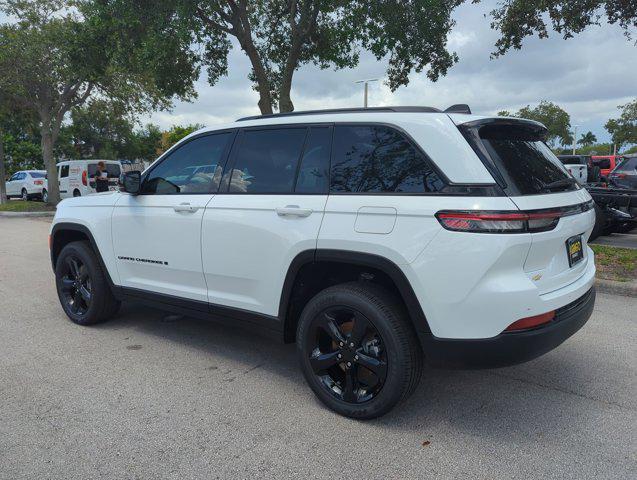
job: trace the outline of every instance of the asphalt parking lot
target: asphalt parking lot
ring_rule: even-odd
[[[637,249],[637,230],[633,230],[632,232],[625,234],[621,234],[615,233],[610,235],[600,236],[592,243],[601,245],[605,245],[617,247],[626,248]]]
[[[397,478],[592,478],[637,479],[637,298],[600,295],[590,322],[557,350],[524,365],[497,370],[475,371],[426,370],[419,388],[409,400],[381,419],[361,423],[334,415],[315,400],[297,368],[293,347],[199,320],[172,317],[140,306],[128,305],[114,321],[85,329],[68,322],[57,302],[47,249],[48,219],[0,219],[0,479],[83,478]]]

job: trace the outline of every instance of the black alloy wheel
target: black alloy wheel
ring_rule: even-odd
[[[385,414],[414,391],[422,373],[423,355],[416,333],[402,302],[393,294],[381,286],[370,282],[349,282],[329,287],[316,294],[304,307],[299,320],[296,336],[297,352],[303,374],[310,387],[321,402],[339,414],[356,419],[371,419]]]
[[[70,312],[81,317],[87,314],[90,307],[92,298],[92,286],[91,281],[87,267],[77,255],[67,255],[61,269],[60,287],[66,306]]]
[[[388,362],[382,337],[371,321],[360,312],[348,306],[336,306],[327,309],[313,321],[307,341],[306,351],[310,352],[310,363],[313,371],[324,388],[338,399],[351,403],[362,403],[373,399],[382,389],[386,379]]]
[[[107,276],[91,246],[86,241],[75,241],[64,246],[58,256],[55,269],[57,294],[62,307],[69,319],[80,325],[91,325],[107,320],[117,313],[120,303],[111,290]]]

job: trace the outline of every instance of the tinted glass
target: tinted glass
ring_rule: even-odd
[[[330,156],[332,129],[328,127],[312,127],[307,140],[299,169],[295,190],[298,193],[327,193],[328,187]]]
[[[69,165],[63,165],[62,167],[61,165],[61,170],[60,177],[63,178],[68,177],[69,173]]]
[[[46,174],[45,173],[37,172],[30,172],[30,176],[33,178],[45,178]]]
[[[223,158],[227,147],[234,133],[228,132],[195,138],[181,146],[164,158],[159,165],[152,169],[142,186],[142,193],[163,195],[172,194],[190,194],[215,192],[218,187],[223,167]]]
[[[108,178],[119,178],[121,171],[120,165],[116,164],[106,163],[105,166]],[[88,176],[92,178],[96,175],[97,170],[97,166],[96,162],[91,164],[88,164],[87,168]]]
[[[637,157],[633,157],[635,158],[628,158],[623,161],[614,171],[631,172],[637,169]]]
[[[336,192],[379,193],[387,192],[420,193],[439,191],[444,185],[423,154],[416,150],[403,134],[396,130],[385,126],[335,126],[330,191]]]
[[[291,193],[293,188],[298,164],[302,152],[307,130],[304,126],[303,128],[290,128],[244,131],[237,154],[231,177],[229,191],[243,193]]]
[[[546,144],[538,138],[536,133],[526,131],[522,128],[506,126],[488,126],[480,129],[479,135],[488,155],[502,177],[507,186],[507,193],[514,195],[528,195],[553,192],[575,190],[579,188],[573,181],[567,170]]]
[[[592,165],[597,166],[601,169],[607,169],[611,167],[611,164],[610,159],[606,158],[603,158],[599,159],[592,159]]]

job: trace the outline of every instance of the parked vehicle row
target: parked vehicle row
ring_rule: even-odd
[[[72,197],[84,196],[96,192],[96,182],[95,178],[98,162],[104,162],[106,170],[109,190],[116,190],[122,170],[121,162],[113,160],[76,160],[64,161],[57,164],[58,180],[61,199]],[[8,198],[21,198],[25,200],[39,199],[48,202],[48,178],[45,170],[24,170],[14,173],[6,183]]]

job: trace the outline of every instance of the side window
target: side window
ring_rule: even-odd
[[[295,190],[296,193],[312,193],[319,194],[328,192],[328,186],[331,144],[332,131],[332,127],[311,127],[305,146],[299,169]]]
[[[20,173],[15,173],[10,177],[9,181],[14,181],[18,180],[19,174]]]
[[[60,178],[65,178],[69,176],[69,165],[62,165],[61,168],[60,174]]]
[[[302,127],[300,128],[282,128],[244,131],[234,164],[230,181],[229,191],[239,193],[292,193],[298,165],[308,128]]]
[[[385,126],[336,125],[334,133],[334,140],[332,160],[330,192],[377,193],[393,192],[398,193],[421,193],[440,191],[445,185],[426,159],[410,142],[404,135],[395,129]]]
[[[224,156],[230,141],[234,134],[232,131],[227,133],[212,134],[196,138],[179,147],[165,158],[152,170],[144,181],[141,193],[162,195],[207,193],[214,192],[218,188],[222,173]]]

